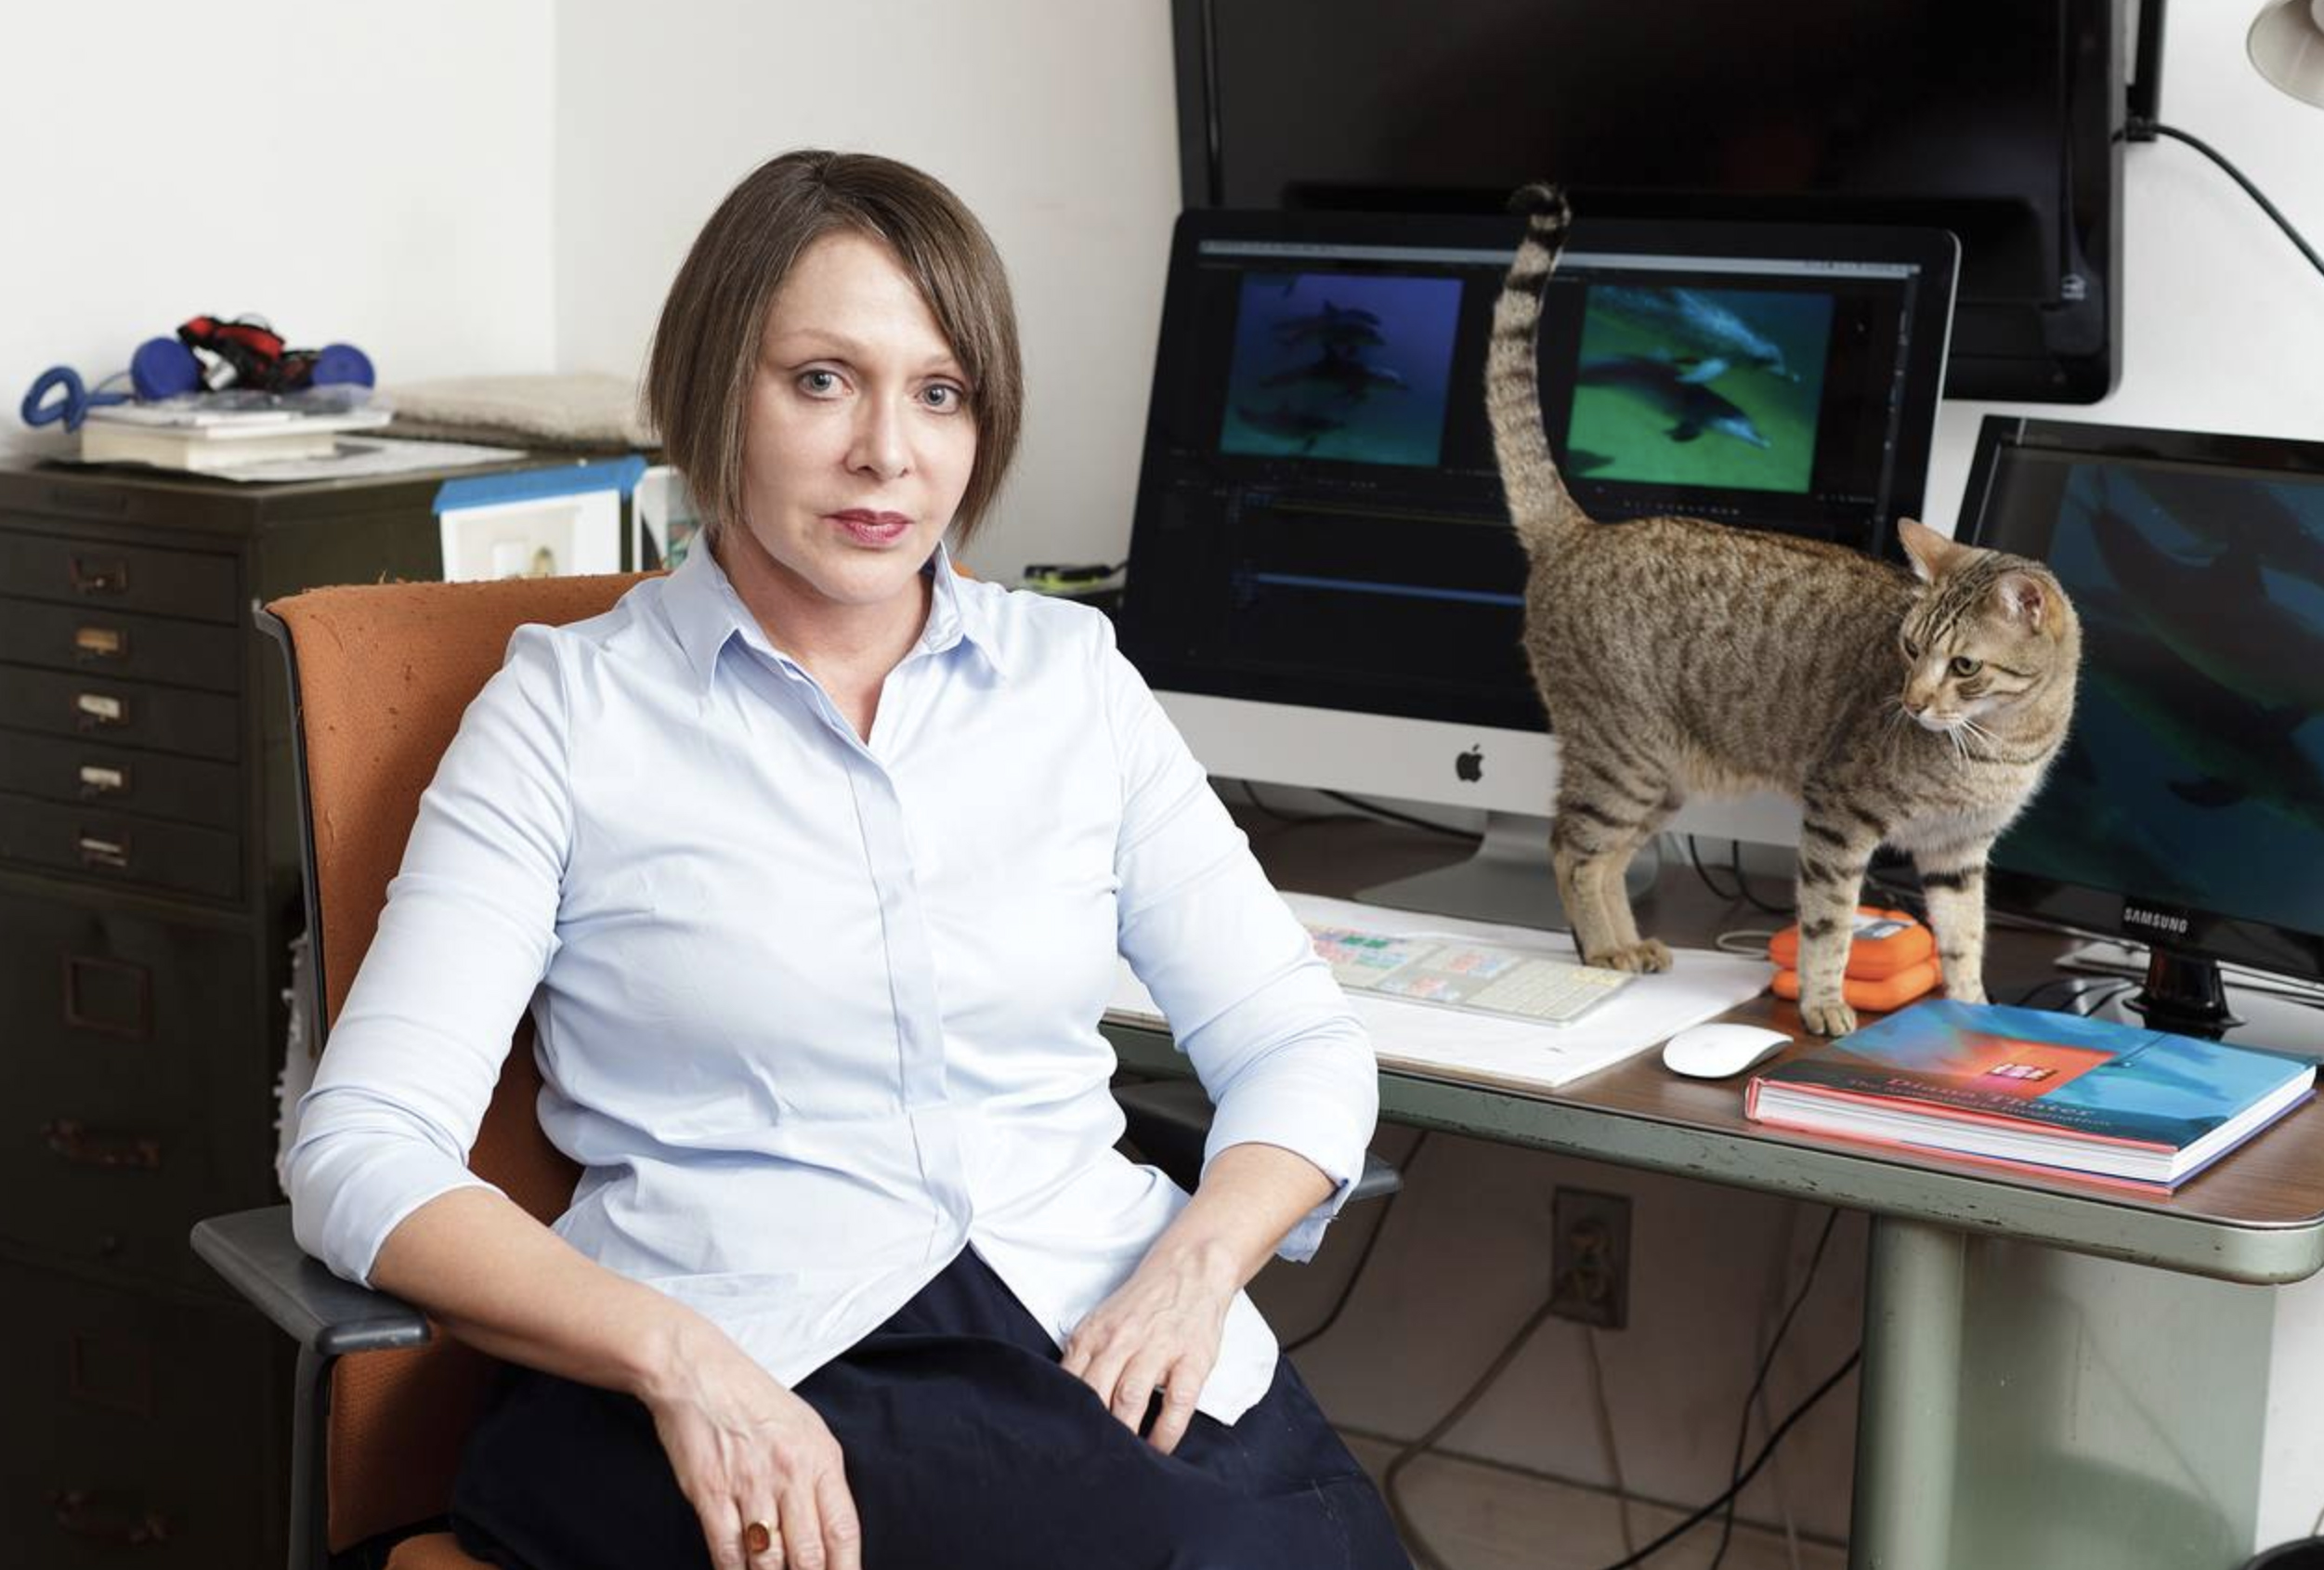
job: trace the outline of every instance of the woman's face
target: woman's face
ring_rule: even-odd
[[[747,532],[764,552],[768,586],[805,615],[892,606],[917,614],[920,602],[916,579],[959,504],[971,475],[977,441],[965,377],[924,299],[884,243],[856,231],[839,231],[819,239],[801,256],[771,304],[751,393],[743,451]]]

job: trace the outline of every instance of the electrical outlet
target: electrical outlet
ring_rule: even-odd
[[[1626,1325],[1629,1290],[1630,1203],[1628,1197],[1561,1187],[1554,1190],[1551,1312],[1560,1317],[1602,1328],[1620,1329]]]

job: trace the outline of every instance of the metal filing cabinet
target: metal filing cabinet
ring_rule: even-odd
[[[0,1559],[16,1570],[97,1566],[268,1566],[285,1562],[289,1345],[193,1258],[186,1234],[200,1216],[273,1202],[274,1087],[286,1025],[287,942],[304,924],[288,709],[279,651],[251,628],[251,605],[317,584],[440,576],[433,498],[445,475],[271,488],[21,464],[0,465]]]

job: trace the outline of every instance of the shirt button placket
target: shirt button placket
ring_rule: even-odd
[[[913,1127],[934,1215],[930,1249],[944,1249],[964,1231],[971,1210],[954,1107],[950,1104],[934,954],[920,904],[903,805],[893,778],[868,752],[858,747],[849,762],[880,911],[895,1026],[900,1092]]]

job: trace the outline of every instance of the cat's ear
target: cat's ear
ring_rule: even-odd
[[[2049,611],[2050,590],[2036,577],[2025,572],[2012,570],[1996,581],[1993,593],[1997,608],[2005,619],[2030,631],[2041,631]]]
[[[1943,576],[1965,556],[1972,554],[1973,548],[1962,545],[1914,519],[1899,518],[1900,539],[1917,576],[1927,582]]]

